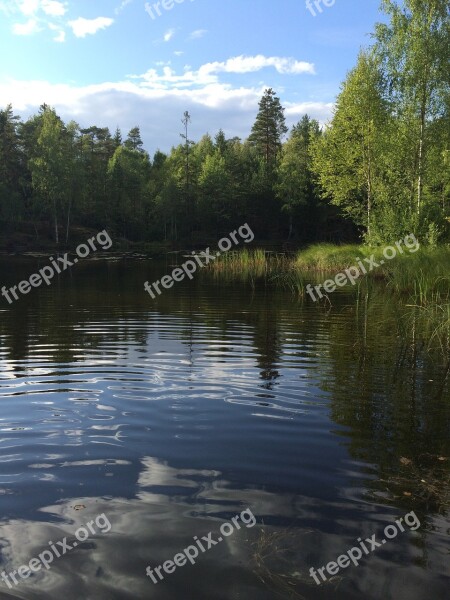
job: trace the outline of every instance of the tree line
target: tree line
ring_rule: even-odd
[[[339,241],[361,237],[372,243],[391,242],[413,232],[425,243],[434,244],[449,238],[449,134],[449,26],[447,0],[405,0],[401,6],[393,0],[381,0],[388,23],[375,25],[374,44],[360,52],[356,66],[349,72],[338,97],[332,120],[323,130],[317,121],[306,115],[288,132],[282,105],[273,89],[267,89],[260,101],[257,115],[248,139],[226,138],[222,128],[213,138],[207,133],[197,143],[189,139],[190,114],[184,113],[182,141],[168,153],[157,151],[152,158],[144,149],[138,125],[123,140],[121,132],[95,126],[83,129],[74,121],[65,124],[52,107],[42,104],[38,113],[24,122],[15,114],[11,105],[0,111],[0,231],[5,238],[17,231],[33,233],[37,240],[48,231],[56,243],[67,243],[74,228],[108,229],[117,236],[135,242],[181,242],[214,238],[248,221],[260,240],[287,240],[299,244],[321,241]]]

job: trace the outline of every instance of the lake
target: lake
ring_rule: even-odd
[[[11,306],[1,297],[0,443],[1,562],[0,598],[45,599],[271,600],[276,598],[394,600],[445,599],[450,588],[449,499],[450,477],[450,382],[445,370],[447,356],[423,348],[413,322],[405,320],[405,336],[399,337],[393,324],[404,318],[400,309],[386,300],[382,288],[367,305],[345,290],[333,295],[333,306],[301,302],[284,290],[219,283],[205,275],[177,284],[153,301],[142,286],[171,271],[173,258],[162,263],[148,260],[87,260],[61,275],[51,286],[34,290]],[[1,259],[1,285],[13,286],[45,264],[47,259]],[[345,559],[334,578],[325,567],[353,549],[354,561]],[[39,560],[20,575],[8,576],[35,558]],[[189,546],[192,561],[178,556]]]

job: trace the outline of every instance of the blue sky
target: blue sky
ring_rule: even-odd
[[[74,119],[84,127],[94,124],[115,129],[118,125],[124,134],[135,125],[140,125],[145,146],[152,153],[158,148],[165,151],[178,142],[183,112],[189,109],[192,119],[190,138],[197,140],[207,131],[213,136],[222,126],[227,136],[247,137],[256,115],[259,100],[266,86],[275,88],[286,110],[287,123],[291,126],[307,113],[324,123],[329,119],[340,84],[354,64],[360,47],[369,44],[374,24],[382,18],[378,10],[381,0],[335,0],[334,5],[327,7],[319,0],[321,11],[313,6],[315,17],[306,6],[306,0],[167,0],[154,9],[154,0],[0,0],[0,51],[3,58],[0,70],[0,107],[12,102],[15,112],[26,118],[45,102],[53,106],[65,120]]]

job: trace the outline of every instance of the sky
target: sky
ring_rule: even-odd
[[[227,137],[248,137],[258,110],[258,103],[265,89],[274,88],[284,107],[287,124],[290,128],[306,113],[324,123],[330,119],[334,102],[347,73],[355,64],[360,47],[370,45],[375,23],[384,19],[379,12],[379,0],[316,0],[318,7],[307,8],[304,0],[127,0],[0,0],[0,108],[11,102],[15,113],[26,119],[44,103],[50,104],[65,121],[74,120],[81,126],[120,127],[124,137],[133,126],[139,125],[145,148],[152,154],[158,149],[166,152],[179,143],[184,110],[191,114],[190,139],[197,141],[207,132],[213,137],[222,127]]]

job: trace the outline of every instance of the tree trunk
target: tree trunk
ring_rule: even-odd
[[[426,118],[427,110],[428,86],[430,66],[426,63],[424,78],[422,85],[422,93],[420,111],[420,133],[418,159],[418,174],[417,197],[417,213],[419,216],[421,208],[423,191],[423,172],[425,137]]]
[[[59,243],[59,238],[58,223],[57,216],[56,201],[54,200],[53,199],[54,218],[55,235],[55,239],[57,246]]]
[[[418,175],[417,198],[417,213],[419,216],[420,212],[422,199],[423,181],[423,163],[424,143],[425,121],[425,108],[422,104],[421,111],[420,136],[419,144],[418,163]]]
[[[290,241],[292,236],[293,230],[293,221],[292,214],[290,214],[289,217],[289,228],[288,241]]]
[[[70,216],[72,204],[72,199],[69,204],[67,216],[66,231],[66,245],[67,245],[69,237],[70,220]]]
[[[372,196],[371,173],[371,161],[369,155],[368,172],[368,176],[367,187],[368,185],[367,194],[367,233],[370,240],[371,234],[371,218],[372,200]]]

